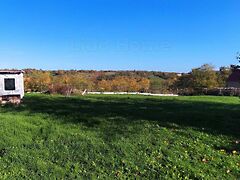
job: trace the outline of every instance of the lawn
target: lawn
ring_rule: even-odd
[[[23,103],[19,107],[8,105],[0,107],[0,179],[6,179],[13,178],[52,179],[56,178],[61,179],[98,178],[103,179],[132,179],[137,178],[152,179],[240,179],[240,99],[236,97],[209,97],[205,96],[187,97],[154,97],[118,95],[92,95],[81,97],[70,97],[43,95],[30,95],[26,96]]]

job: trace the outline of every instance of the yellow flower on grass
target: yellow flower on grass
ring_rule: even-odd
[[[232,151],[233,154],[237,154],[237,151],[235,150]]]

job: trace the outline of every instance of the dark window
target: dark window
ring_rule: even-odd
[[[15,79],[13,78],[6,78],[8,79],[4,79],[5,89],[6,90],[15,90]]]

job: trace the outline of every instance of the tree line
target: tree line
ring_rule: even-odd
[[[67,70],[50,71],[31,69],[25,69],[25,90],[29,92],[44,92],[54,94],[54,93],[68,95],[81,93],[85,90],[90,91],[100,91],[104,92],[108,91],[115,92],[140,92],[163,93],[178,93],[179,91],[194,92],[206,88],[225,87],[228,78],[231,73],[231,68],[227,67],[222,67],[218,70],[215,70],[214,67],[208,64],[205,64],[200,67],[192,69],[192,71],[188,73],[173,73],[167,72],[145,71],[95,71],[73,70]]]

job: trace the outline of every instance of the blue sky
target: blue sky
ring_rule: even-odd
[[[64,69],[84,69],[105,70],[109,69],[118,70],[150,70],[186,72],[205,63],[210,63],[218,67],[236,63],[235,56],[237,51],[240,51],[240,1],[238,0],[20,0],[0,0],[0,68],[19,68]]]

